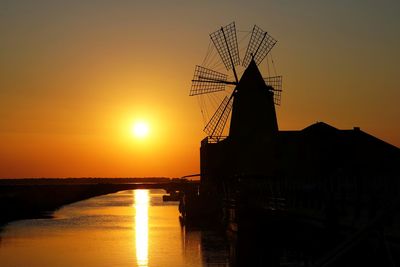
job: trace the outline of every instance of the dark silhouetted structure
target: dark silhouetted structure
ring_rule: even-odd
[[[182,205],[182,213],[187,221],[215,219],[237,234],[239,247],[250,247],[260,253],[273,250],[281,258],[276,262],[263,261],[275,266],[282,258],[289,259],[291,254],[305,262],[325,266],[337,264],[345,259],[349,266],[353,264],[348,254],[369,253],[370,247],[361,249],[359,245],[365,241],[384,249],[374,250],[375,259],[384,258],[393,263],[392,249],[388,248],[386,236],[400,238],[399,216],[395,211],[400,208],[398,196],[399,185],[400,149],[364,132],[358,127],[348,130],[341,130],[320,121],[299,131],[279,131],[274,104],[280,103],[281,79],[273,85],[263,78],[257,66],[277,42],[255,25],[243,63],[245,70],[239,81],[234,67],[240,64],[236,38],[235,25],[232,23],[210,35],[228,71],[232,70],[236,80],[230,83],[224,75],[197,65],[190,95],[210,93],[224,89],[224,84],[232,84],[236,86],[231,96],[224,99],[205,129],[209,136],[201,141],[201,180],[200,191],[185,195]],[[232,111],[229,134],[226,138],[221,135],[230,111]],[[254,244],[260,241],[265,243],[264,238],[277,243],[254,248]],[[380,233],[377,238],[370,237],[376,232]],[[288,244],[297,248],[288,249]],[[364,262],[358,258],[358,263]],[[238,252],[239,263],[241,257]]]

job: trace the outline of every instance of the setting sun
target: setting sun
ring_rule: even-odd
[[[149,125],[145,122],[136,122],[133,127],[132,131],[135,137],[140,138],[145,138],[149,133]]]

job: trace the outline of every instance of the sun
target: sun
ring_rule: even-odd
[[[149,132],[149,127],[148,123],[142,121],[134,123],[132,130],[133,135],[138,138],[144,138],[148,136]]]

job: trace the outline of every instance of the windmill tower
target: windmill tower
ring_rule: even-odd
[[[253,28],[249,42],[243,60],[240,59],[235,23],[233,22],[210,34],[210,38],[218,53],[227,71],[232,73],[234,79],[230,81],[227,74],[196,65],[190,95],[201,95],[212,94],[225,90],[227,86],[234,86],[232,92],[223,99],[204,129],[208,136],[201,143],[201,176],[202,184],[213,183],[226,177],[240,174],[253,173],[259,173],[268,158],[268,148],[272,143],[278,132],[278,125],[276,117],[275,106],[280,104],[282,79],[278,76],[263,78],[259,70],[258,66],[265,58],[276,43],[275,39],[256,25]],[[223,132],[230,117],[230,126],[228,136],[223,136]],[[237,70],[238,66],[245,69],[240,79]]]

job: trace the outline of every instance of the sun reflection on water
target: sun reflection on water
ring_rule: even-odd
[[[149,190],[135,190],[134,193],[135,203],[134,201],[135,213],[135,221],[136,251],[136,255],[137,265],[141,267],[148,267],[148,217],[149,195]]]

